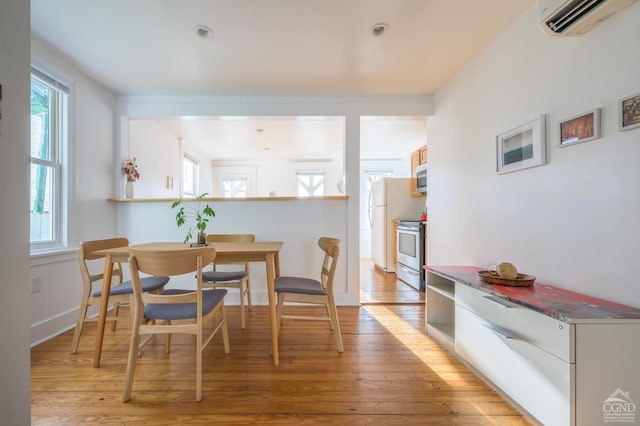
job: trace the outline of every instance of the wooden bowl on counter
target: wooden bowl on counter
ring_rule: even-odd
[[[532,286],[535,280],[535,276],[519,273],[518,273],[516,278],[511,279],[505,278],[500,277],[495,271],[483,270],[478,272],[479,275],[482,281],[492,284],[507,286],[512,286],[525,287]]]

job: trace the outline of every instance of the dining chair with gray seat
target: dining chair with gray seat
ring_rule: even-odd
[[[202,267],[209,264],[215,259],[216,251],[211,247],[158,250],[150,250],[131,248],[129,261],[134,291],[133,311],[130,343],[123,396],[123,402],[130,401],[137,360],[137,356],[141,354],[141,335],[166,334],[165,348],[167,353],[170,351],[169,336],[176,333],[193,335],[196,339],[196,401],[202,400],[202,374],[203,352],[217,332],[221,330],[225,354],[230,353],[229,339],[224,307],[224,298],[227,293],[226,289],[217,289],[203,290]],[[142,292],[140,272],[147,274],[172,276],[195,273],[197,281],[196,289],[170,289],[157,294]],[[208,321],[212,322],[213,328],[205,334],[204,326]]]
[[[91,274],[90,266],[100,259],[104,259],[105,255],[96,252],[100,250],[128,246],[129,242],[127,238],[111,238],[106,239],[87,241],[81,243],[77,251],[77,257],[82,280],[82,297],[72,343],[71,354],[77,353],[84,322],[98,322],[98,317],[87,317],[89,306],[100,305],[102,292],[101,286],[95,286],[95,282],[102,281],[104,273],[104,262],[100,263],[100,273]],[[109,302],[113,304],[113,315],[105,319],[113,322],[111,330],[115,330],[121,304],[129,304],[133,293],[132,281],[123,281],[123,271],[120,263],[114,263],[111,286],[109,294]],[[161,292],[169,281],[169,276],[149,276],[141,279],[141,287],[143,292]]]
[[[203,271],[203,286],[214,288],[239,288],[239,295],[241,322],[241,329],[246,329],[245,308],[245,295],[247,300],[246,303],[249,308],[252,306],[251,297],[249,262],[240,264],[234,263],[224,263],[213,261],[213,270]],[[224,242],[255,242],[255,234],[208,234],[206,238],[207,243]],[[218,266],[223,266],[224,270],[218,270]],[[231,269],[227,268],[229,265],[233,265]]]
[[[320,280],[301,277],[284,276],[276,277],[274,283],[277,300],[277,309],[276,314],[279,334],[282,318],[329,321],[330,327],[335,333],[338,352],[344,351],[338,315],[334,295],[334,278],[339,252],[340,239],[320,237],[317,244],[324,253],[320,276]],[[326,310],[326,316],[308,315],[287,315],[283,313],[285,302],[292,302],[319,305],[323,305]]]

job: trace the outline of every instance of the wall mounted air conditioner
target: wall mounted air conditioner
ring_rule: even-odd
[[[600,23],[619,11],[634,3],[637,0],[538,0],[539,24],[543,31],[547,34],[553,36],[580,36],[588,32]]]

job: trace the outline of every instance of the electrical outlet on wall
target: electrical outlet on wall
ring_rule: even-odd
[[[37,293],[41,291],[41,277],[37,276],[31,278],[30,289],[32,294]]]

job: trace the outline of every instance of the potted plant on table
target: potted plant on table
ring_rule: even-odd
[[[201,207],[201,202],[209,193],[203,193],[194,199],[197,203],[197,207],[187,203],[191,200],[184,200],[181,198],[173,202],[171,208],[181,207],[176,215],[177,226],[180,227],[186,223],[190,219],[195,220],[195,230],[191,225],[190,227],[184,241],[186,244],[193,236],[193,232],[198,229],[197,240],[197,245],[206,245],[206,227],[210,217],[215,217],[215,212],[207,203],[202,210]]]

